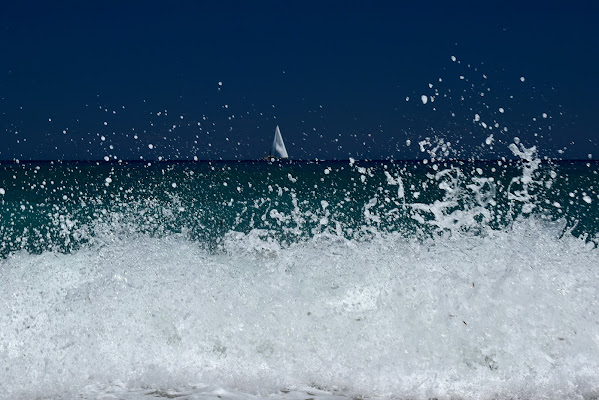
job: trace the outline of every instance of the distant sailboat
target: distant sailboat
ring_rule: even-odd
[[[271,148],[268,157],[269,160],[278,159],[288,159],[288,154],[281,134],[278,124],[275,130],[275,134]]]

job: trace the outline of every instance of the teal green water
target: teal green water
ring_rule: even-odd
[[[254,229],[267,230],[269,235],[283,244],[300,241],[327,230],[348,238],[356,238],[388,232],[399,232],[407,236],[428,236],[457,231],[479,234],[488,229],[502,229],[520,217],[534,216],[553,221],[559,220],[577,236],[592,238],[599,232],[599,163],[570,161],[544,162],[533,174],[524,200],[518,193],[523,189],[521,161],[472,162],[450,161],[437,163],[407,162],[293,162],[278,163],[257,162],[101,163],[70,162],[38,163],[4,163],[0,165],[0,186],[5,192],[0,198],[0,254],[4,256],[22,249],[35,253],[51,250],[70,252],[93,241],[100,232],[122,235],[140,233],[160,236],[182,232],[192,240],[214,250],[226,232],[236,231],[246,233]]]

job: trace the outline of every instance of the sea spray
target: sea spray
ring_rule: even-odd
[[[530,192],[532,185],[540,183],[533,179],[535,174],[539,167],[541,161],[536,154],[536,147],[527,148],[516,138],[514,143],[510,144],[509,148],[513,154],[519,157],[522,161],[522,175],[517,177],[512,178],[508,187],[508,199],[522,203],[522,213],[527,214],[531,213],[535,207],[534,196]],[[517,186],[521,188],[517,190],[514,186]]]
[[[586,202],[584,196],[596,198],[598,164],[540,163],[533,150],[516,143],[511,147],[520,160],[480,162],[437,160],[427,163],[354,162],[298,163],[279,167],[261,163],[205,163],[97,166],[4,164],[1,169],[5,190],[1,219],[2,250],[0,300],[0,354],[7,362],[0,371],[4,397],[101,397],[115,393],[126,398],[182,393],[202,398],[215,393],[231,398],[290,393],[308,394],[314,387],[336,395],[370,397],[528,397],[597,397],[599,347],[594,310],[599,299],[596,238],[598,223],[597,201]]]
[[[481,231],[506,227],[519,217],[530,215],[534,209],[536,217],[552,220],[565,218],[570,226],[578,223],[574,235],[586,234],[590,239],[596,234],[598,221],[596,163],[542,163],[524,150],[513,145],[522,160],[468,162],[457,160],[448,160],[427,164],[412,162],[361,162],[352,166],[342,162],[327,162],[325,174],[320,163],[296,163],[280,168],[258,163],[196,163],[98,166],[74,164],[53,165],[3,164],[0,173],[8,186],[0,216],[0,254],[5,256],[21,249],[37,253],[49,250],[70,252],[91,244],[114,231],[115,236],[139,233],[160,236],[184,232],[190,239],[214,249],[228,231],[247,232],[253,229],[265,229],[284,244],[312,237],[316,233],[331,229],[347,238],[357,238],[372,226],[379,232],[398,232],[419,236],[445,229]],[[112,184],[104,186],[107,169],[112,175]]]

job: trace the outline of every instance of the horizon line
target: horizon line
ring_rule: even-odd
[[[247,162],[274,162],[260,159],[200,159],[196,160],[190,159],[164,159],[160,160],[154,159],[145,160],[135,159],[107,160],[101,159],[18,159],[0,159],[0,163],[11,163],[15,164],[24,163],[95,163],[99,164],[144,163],[194,163],[217,162],[235,162],[240,163]],[[417,159],[383,159],[353,158],[354,162],[425,162],[429,163],[450,162],[497,162],[518,161],[522,159],[516,157],[512,158],[478,159],[446,158],[448,159],[432,160],[427,158]],[[292,159],[289,158],[275,161],[276,162],[350,162],[350,158],[344,159]],[[599,160],[595,159],[570,158],[554,158],[544,157],[539,159],[543,162],[548,161],[594,162],[598,162]]]

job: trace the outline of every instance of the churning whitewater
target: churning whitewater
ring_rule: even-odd
[[[2,398],[253,398],[257,396],[276,398],[596,398],[599,394],[599,338],[598,163],[541,163],[534,150],[515,142],[511,148],[517,160],[480,162],[434,161],[426,163],[356,162],[311,163],[49,164],[2,164],[1,230],[0,342]]]

